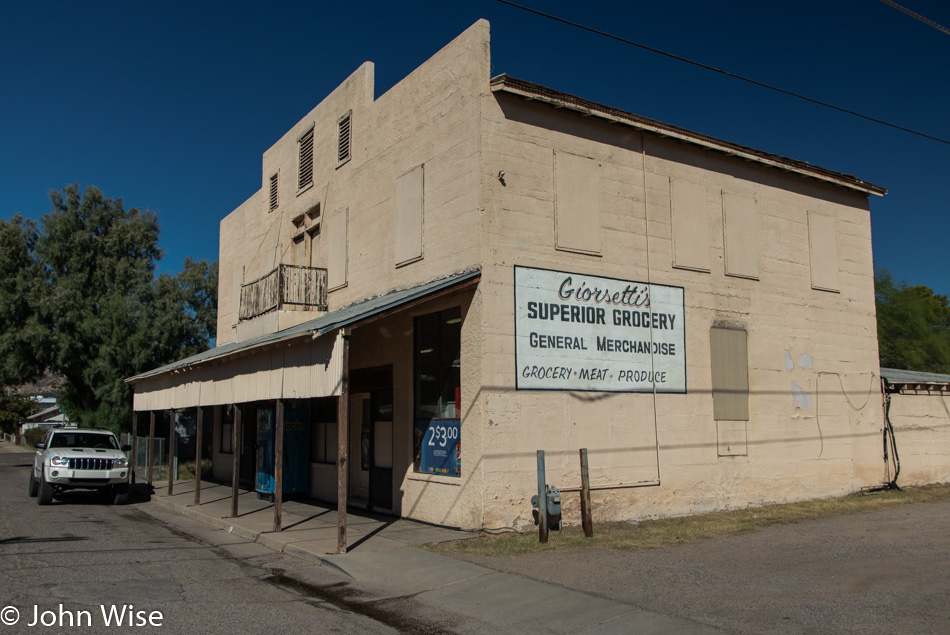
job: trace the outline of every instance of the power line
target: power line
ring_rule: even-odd
[[[811,103],[872,122],[950,146],[950,140],[945,139],[898,125],[790,91],[699,62],[655,48],[547,13],[506,0],[495,0],[500,3],[567,25],[651,52],[760,87],[764,88]]]
[[[890,0],[882,0],[880,1],[906,14],[923,23],[928,25],[949,35],[950,35],[950,29],[941,25]]]

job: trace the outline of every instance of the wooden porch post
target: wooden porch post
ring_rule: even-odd
[[[131,444],[131,459],[129,463],[130,475],[130,483],[134,485],[135,483],[136,458],[137,442],[137,429],[138,413],[133,410],[132,417]],[[134,391],[134,385],[133,387],[133,393]]]
[[[168,453],[167,476],[168,476],[167,495],[172,497],[173,493],[173,486],[176,475],[173,472],[173,458],[176,441],[175,414],[173,410],[168,411],[169,422]]]
[[[285,405],[283,399],[277,399],[276,404],[275,454],[274,469],[274,502],[275,500],[273,531],[277,532],[281,531],[282,498],[283,478],[283,458],[284,424],[284,415]]]
[[[243,433],[241,429],[242,423],[242,408],[240,404],[234,404],[234,416],[232,428],[232,433],[233,437],[232,444],[233,461],[232,474],[232,486],[231,517],[234,518],[238,516],[238,493],[240,466],[241,443],[243,442]]]
[[[201,475],[202,443],[203,409],[200,404],[197,407],[196,430],[195,487],[195,494],[194,505],[198,506],[200,503]]]
[[[337,553],[346,553],[347,545],[346,525],[347,521],[346,513],[348,494],[348,432],[349,428],[348,411],[349,383],[349,345],[350,329],[345,328],[341,330],[342,341],[342,355],[341,386],[338,404],[338,531],[338,542]]]
[[[147,456],[147,483],[150,487],[153,482],[154,445],[155,427],[155,413],[153,410],[149,412],[150,416],[149,423],[149,442]]]

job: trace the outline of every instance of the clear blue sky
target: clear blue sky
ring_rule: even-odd
[[[520,11],[491,0],[394,2],[40,2],[3,3],[0,19],[0,218],[19,213],[38,219],[49,210],[48,192],[74,182],[99,186],[105,194],[157,212],[161,225],[162,271],[177,272],[185,257],[217,259],[219,221],[261,186],[261,153],[364,61],[375,61],[378,96],[480,17],[491,21],[493,74],[504,73],[710,135],[854,175],[890,189],[887,196],[870,200],[876,268],[889,268],[897,277],[950,295],[946,244],[950,235],[950,147],[761,89]],[[663,2],[548,1],[522,0],[524,4],[691,59],[950,140],[950,36],[875,0],[802,0],[798,2],[667,0]],[[899,0],[902,5],[950,28],[950,3],[940,0]]]

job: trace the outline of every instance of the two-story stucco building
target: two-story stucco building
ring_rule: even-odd
[[[524,527],[532,523],[531,495],[537,493],[536,450],[546,450],[547,482],[567,488],[579,486],[578,449],[588,448],[594,519],[628,519],[840,494],[882,483],[881,408],[868,197],[885,191],[858,178],[699,134],[504,75],[490,76],[489,23],[479,21],[382,96],[374,94],[374,66],[366,62],[263,154],[261,189],[221,221],[218,348],[133,378],[136,413],[196,408],[213,418],[214,474],[227,482],[236,468],[263,493],[274,492],[275,454],[284,464],[284,487],[322,500],[359,502],[404,517],[464,528]],[[294,432],[280,452],[266,437],[277,425]],[[564,494],[565,519],[577,523],[577,498]]]

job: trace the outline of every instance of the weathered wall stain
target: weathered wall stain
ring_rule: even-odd
[[[801,409],[810,409],[812,406],[812,401],[810,393],[798,385],[795,381],[791,381],[790,383],[792,395],[797,405]]]

